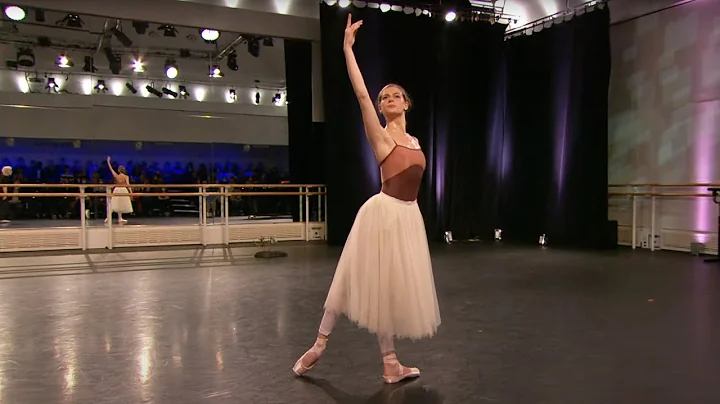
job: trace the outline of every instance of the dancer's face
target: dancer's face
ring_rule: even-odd
[[[405,113],[409,107],[408,97],[406,95],[405,91],[397,86],[389,85],[382,90],[379,96],[378,104],[379,111],[387,118],[392,118]]]

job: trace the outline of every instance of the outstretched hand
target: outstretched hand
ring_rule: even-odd
[[[352,15],[348,13],[348,17],[344,37],[344,48],[352,48],[355,42],[355,37],[358,30],[363,23],[362,19],[352,24]]]

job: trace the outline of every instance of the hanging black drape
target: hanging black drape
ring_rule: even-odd
[[[444,230],[452,230],[457,238],[466,238],[490,225],[492,214],[483,208],[483,203],[495,203],[483,193],[482,182],[495,177],[493,171],[492,142],[489,135],[494,109],[494,85],[499,69],[500,59],[495,56],[502,44],[505,25],[498,24],[458,22],[449,24],[437,19],[394,12],[383,13],[376,9],[328,6],[322,3],[320,9],[325,126],[326,182],[328,186],[328,241],[333,244],[343,244],[361,204],[380,189],[380,176],[373,154],[365,138],[359,107],[348,78],[342,46],[347,13],[352,12],[354,21],[360,19],[364,21],[356,40],[354,51],[370,94],[374,97],[385,84],[392,82],[401,85],[410,93],[415,105],[408,115],[408,132],[419,139],[426,155],[427,167],[419,200],[430,239],[439,239]]]
[[[607,223],[608,119],[608,90],[610,73],[609,10],[606,5],[562,23],[525,37],[517,37],[506,41],[506,103],[504,151],[506,170],[502,178],[502,226],[504,239],[535,242],[544,232],[553,245],[573,245],[592,248],[599,243]]]
[[[313,104],[312,93],[312,55],[311,42],[307,41],[287,39],[284,43],[286,80],[287,91],[289,163],[291,182],[296,183],[316,183],[321,176],[322,164],[318,161],[317,154],[322,148],[321,138],[313,135],[312,108]]]

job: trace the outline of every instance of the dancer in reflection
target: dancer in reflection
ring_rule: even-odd
[[[369,95],[352,49],[361,21],[353,23],[349,14],[345,31],[344,50],[350,80],[360,105],[367,138],[374,152],[382,176],[382,190],[367,201],[358,212],[339,261],[325,304],[325,308],[315,344],[294,363],[293,371],[299,376],[312,369],[323,353],[339,315],[343,314],[359,326],[377,335],[383,361],[383,376],[386,383],[395,383],[407,378],[420,376],[419,368],[402,366],[395,353],[394,338],[418,339],[434,335],[440,323],[440,317],[424,222],[416,200],[425,166],[425,158],[417,140],[406,132],[406,112],[411,108],[411,101],[406,91],[398,85],[390,84],[381,90],[375,105]],[[386,127],[381,125],[376,109],[385,117]]]
[[[107,164],[113,176],[115,182],[118,186],[113,189],[112,194],[127,194],[131,193],[130,182],[129,176],[127,175],[125,167],[121,166],[118,167],[118,172],[115,171],[111,163],[111,157],[107,156]],[[128,214],[133,212],[132,202],[130,196],[124,195],[120,196],[113,196],[110,198],[111,212],[117,213],[118,217],[118,222],[120,225],[127,223],[127,220],[123,219],[122,214]],[[113,218],[112,217],[104,219],[106,223]]]

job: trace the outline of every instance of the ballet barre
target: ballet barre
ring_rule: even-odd
[[[272,197],[298,197],[295,206],[283,204],[284,216],[294,211],[295,223],[304,223],[304,240],[310,241],[310,206],[313,205],[313,213],[317,213],[316,221],[327,227],[327,193],[325,184],[137,184],[51,184],[34,183],[36,184],[6,184],[9,192],[1,195],[7,198],[23,198],[27,200],[45,198],[56,198],[77,199],[71,210],[79,210],[82,249],[86,250],[88,222],[90,218],[89,203],[97,197],[107,200],[105,214],[108,219],[113,215],[111,200],[118,197],[129,197],[134,200],[141,198],[198,198],[198,202],[193,204],[193,210],[197,207],[200,226],[217,225],[223,226],[224,239],[226,244],[230,241],[230,204],[245,198]],[[108,230],[108,249],[113,247],[113,220],[108,220],[106,224]],[[209,206],[217,206],[219,210],[212,210],[214,219],[208,222]],[[111,192],[118,187],[131,188],[132,192]],[[271,211],[267,214],[273,215],[280,212]],[[92,211],[99,217],[98,209]],[[202,244],[205,245],[204,231]],[[209,205],[216,202],[220,205]],[[257,213],[250,213],[251,217]]]
[[[655,251],[655,235],[657,230],[656,225],[657,220],[656,215],[657,209],[656,204],[658,198],[671,198],[675,199],[684,198],[709,198],[713,196],[705,192],[676,192],[675,189],[700,188],[712,187],[720,189],[720,184],[710,183],[638,183],[634,184],[611,184],[607,186],[614,191],[608,193],[608,198],[616,198],[623,197],[630,198],[631,202],[631,246],[634,250],[637,246],[637,239],[638,223],[637,214],[638,208],[637,203],[640,198],[650,198],[650,233],[652,238],[649,241],[649,247],[651,251]],[[684,230],[672,229],[675,231],[691,233],[702,232],[698,230]],[[614,190],[624,188],[630,188],[630,191],[623,192]],[[639,192],[638,188],[646,189]]]

